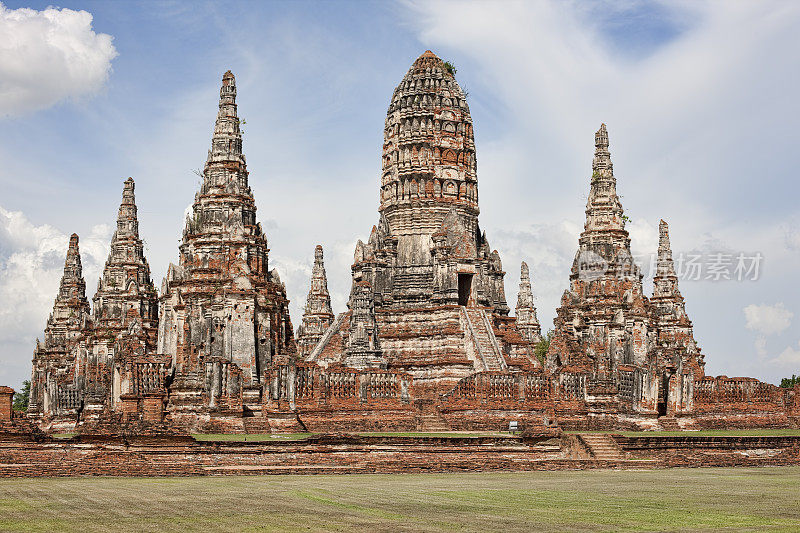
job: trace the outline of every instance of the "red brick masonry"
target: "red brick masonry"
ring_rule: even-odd
[[[12,399],[15,391],[11,388],[6,386],[0,386],[0,425],[4,422],[10,422],[12,418]]]
[[[545,435],[534,437],[370,437],[339,435],[321,435],[298,441],[240,442],[198,442],[189,436],[117,437],[84,435],[65,440],[55,440],[41,435],[0,433],[0,477],[75,476],[186,476],[262,474],[372,473],[546,470],[606,468],[663,468],[673,466],[756,466],[800,464],[800,437],[668,437],[650,436],[629,438],[613,436],[622,454],[616,460],[600,460],[574,448],[575,436],[551,437]]]

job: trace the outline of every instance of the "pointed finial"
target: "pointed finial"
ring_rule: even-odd
[[[669,228],[667,222],[662,219],[659,224],[659,234],[658,257],[656,273],[656,278],[666,276],[675,276],[675,270],[669,235]]]
[[[318,244],[315,248],[315,262],[321,262],[323,259],[323,250],[322,246]]]
[[[521,280],[529,280],[529,268],[526,262],[522,260],[521,267]]]
[[[135,203],[135,183],[132,177],[130,177],[125,180],[123,189],[123,193],[122,197],[123,199],[123,203]]]
[[[602,123],[599,130],[595,133],[595,144],[596,148],[608,148],[609,144],[607,131],[605,123]]]
[[[669,229],[668,224],[665,220],[661,219],[659,225],[659,249],[670,249]]]
[[[112,243],[123,237],[138,236],[138,226],[137,209],[135,201],[135,181],[130,177],[125,180],[123,188],[122,199],[118,212],[117,227],[114,235],[112,239]]]

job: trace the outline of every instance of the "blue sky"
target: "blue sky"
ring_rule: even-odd
[[[354,244],[376,223],[383,121],[392,91],[418,54],[429,48],[455,64],[475,121],[482,226],[504,261],[508,304],[515,306],[520,260],[530,263],[540,319],[549,328],[567,279],[588,193],[594,132],[603,121],[609,128],[612,156],[636,254],[655,252],[659,218],[669,221],[675,253],[763,254],[758,281],[683,280],[681,286],[710,374],[749,375],[772,381],[800,371],[800,290],[795,280],[800,262],[800,218],[795,151],[800,142],[798,95],[800,87],[800,5],[783,2],[592,2],[586,3],[290,2],[73,2],[45,12],[48,2],[5,2],[0,12],[0,381],[16,387],[28,375],[34,340],[42,332],[58,283],[68,234],[80,233],[89,298],[105,259],[124,178],[135,177],[142,235],[157,287],[177,251],[184,213],[192,200],[210,142],[221,74],[230,68],[237,77],[240,115],[246,119],[244,145],[259,214],[269,238],[272,262],[288,286],[294,325],[299,323],[316,243],[323,244],[335,311],[344,311]]]

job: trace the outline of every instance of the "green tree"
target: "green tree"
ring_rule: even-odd
[[[29,380],[23,381],[22,391],[15,392],[13,400],[13,409],[17,411],[26,411],[28,407],[29,401],[31,384]]]
[[[547,351],[548,351],[553,334],[553,329],[550,329],[539,343],[535,346],[534,353],[538,360],[543,364],[544,364]]]
[[[800,377],[793,374],[791,378],[784,378],[781,380],[780,387],[785,388],[793,388],[796,384],[800,383]]]

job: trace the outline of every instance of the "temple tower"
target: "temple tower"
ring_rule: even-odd
[[[77,387],[75,357],[73,351],[90,319],[90,306],[85,294],[85,281],[83,277],[79,246],[79,238],[77,234],[72,234],[69,240],[64,269],[56,299],[45,329],[43,342],[37,340],[33,358],[30,399],[28,412],[31,417],[48,416],[77,409],[80,400]]]
[[[298,353],[302,356],[308,355],[318,343],[335,318],[331,306],[331,300],[327,285],[327,280],[323,257],[323,249],[321,245],[317,245],[315,249],[315,257],[310,287],[301,324],[298,329],[297,339]]]
[[[183,392],[170,398],[172,411],[216,408],[224,396],[235,406],[240,395],[246,409],[260,410],[262,373],[275,356],[296,352],[285,289],[275,270],[269,271],[267,238],[256,218],[256,204],[249,185],[236,102],[236,85],[234,75],[229,71],[223,75],[217,118],[201,184],[183,232],[178,265],[170,265],[162,290],[157,352],[170,356],[175,372],[175,389]]]
[[[609,142],[606,127],[603,123],[595,135],[595,147],[589,196],[586,209],[586,223],[579,239],[579,249],[572,264],[569,290],[565,291],[555,321],[555,334],[548,353],[547,364],[552,371],[564,366],[583,369],[597,379],[606,379],[614,373],[620,364],[648,365],[648,343],[647,300],[642,291],[642,276],[631,255],[629,235],[625,228],[626,218],[618,195],[609,150]]]
[[[477,229],[478,206],[476,161],[472,121],[463,91],[455,80],[453,68],[427,50],[416,60],[393,93],[385,123],[379,211],[386,217],[390,233],[398,237],[398,248],[409,252],[409,257],[403,258],[413,260],[412,253],[430,250],[430,237],[438,228],[449,211],[455,209],[465,229],[474,236]]]
[[[661,219],[659,226],[659,239],[657,268],[653,281],[654,290],[651,300],[653,307],[652,313],[657,339],[658,363],[660,371],[671,371],[692,372],[696,380],[704,376],[704,357],[694,339],[692,323],[686,313],[684,299],[680,293],[670,243],[668,223]]]
[[[106,406],[120,408],[120,396],[128,391],[122,377],[133,358],[155,350],[157,341],[158,319],[158,296],[151,278],[149,265],[144,253],[144,244],[139,235],[137,208],[135,200],[135,183],[131,177],[124,181],[121,203],[119,207],[115,231],[111,240],[109,254],[93,300],[92,325],[85,333],[85,338],[76,351],[79,380],[87,413],[85,418],[99,416]]]
[[[517,345],[527,344],[517,333],[505,299],[503,281],[504,273],[498,252],[492,250],[478,223],[477,171],[472,123],[465,95],[454,78],[455,69],[428,50],[415,60],[392,95],[385,121],[378,224],[373,227],[367,242],[358,241],[354,254],[349,310],[335,321],[330,335],[326,334],[306,358],[324,365],[334,363],[360,368],[384,368],[411,373],[417,391],[425,389],[434,394],[450,388],[457,381],[475,372],[507,370],[507,357],[529,352],[506,343],[506,333]]]
[[[541,327],[538,319],[534,301],[528,265],[524,260],[521,264],[520,283],[515,314],[517,329],[520,333],[528,342],[536,344],[542,340]]]
[[[95,330],[102,336],[114,337],[127,328],[135,321],[141,326],[151,340],[151,348],[155,347],[157,331],[158,313],[158,297],[151,278],[149,265],[144,255],[144,245],[139,235],[137,211],[134,192],[135,184],[131,177],[124,182],[122,201],[119,208],[115,232],[111,241],[109,254],[93,300],[93,318]]]

